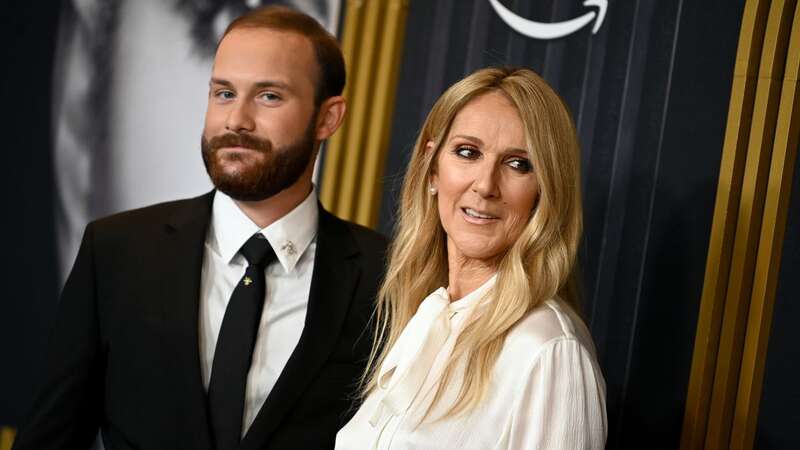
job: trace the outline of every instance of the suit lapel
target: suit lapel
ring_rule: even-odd
[[[324,210],[320,204],[320,217],[314,266],[309,296],[305,325],[299,341],[277,381],[242,442],[240,449],[245,450],[262,448],[292,406],[296,402],[327,359],[339,335],[361,272],[353,257],[359,252],[345,224]]]
[[[176,432],[185,437],[188,449],[211,450],[211,441],[209,432],[205,390],[202,383],[198,337],[198,320],[201,273],[205,239],[210,219],[213,192],[182,203],[173,213],[165,226],[160,252],[163,260],[162,279],[157,287],[163,300],[166,322],[171,327],[172,339],[164,344],[173,347],[173,366],[178,373],[174,374],[176,381],[176,397],[184,417],[175,418],[180,427]]]

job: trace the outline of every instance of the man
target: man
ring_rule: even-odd
[[[14,449],[89,448],[99,427],[106,449],[303,449],[332,448],[336,432],[346,419],[371,343],[367,325],[383,265],[384,240],[375,233],[337,219],[318,206],[311,179],[318,146],[338,129],[345,112],[343,59],[335,39],[310,17],[284,8],[262,8],[238,18],[226,30],[215,55],[201,153],[216,190],[201,197],[157,205],[102,219],[87,226],[75,265],[63,291],[42,390],[27,425],[20,430]]]

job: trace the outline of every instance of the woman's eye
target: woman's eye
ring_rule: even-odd
[[[528,173],[532,171],[533,167],[529,160],[520,158],[516,158],[506,162],[510,167],[515,170],[522,173]]]
[[[479,153],[476,149],[468,147],[459,147],[455,149],[454,153],[458,156],[462,158],[469,159],[476,159],[479,157]]]

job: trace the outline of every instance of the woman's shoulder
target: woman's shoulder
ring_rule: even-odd
[[[504,347],[504,352],[515,354],[527,355],[526,360],[530,360],[531,356],[536,355],[545,348],[562,343],[567,343],[573,348],[587,350],[593,357],[595,352],[593,343],[589,332],[579,315],[568,304],[556,298],[545,301],[532,310],[511,329],[507,337]]]

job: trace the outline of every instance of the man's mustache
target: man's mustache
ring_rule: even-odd
[[[251,135],[245,134],[228,133],[226,134],[212,137],[209,141],[209,146],[212,151],[216,151],[220,148],[229,147],[239,147],[246,148],[266,153],[272,150],[272,146],[271,141],[267,139],[262,139]]]

